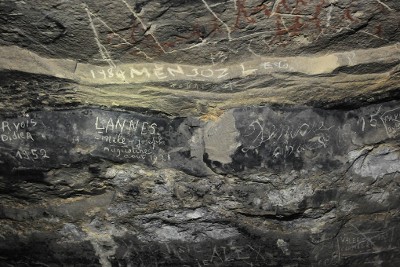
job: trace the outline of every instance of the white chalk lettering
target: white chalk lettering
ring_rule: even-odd
[[[36,149],[24,150],[19,150],[16,152],[15,157],[20,159],[33,161],[38,160],[43,160],[51,158],[47,155],[47,151],[45,149],[35,148]]]
[[[244,64],[240,64],[240,65],[242,69],[242,76],[247,76],[252,74],[256,72],[258,70],[256,69],[247,69],[246,71]]]
[[[0,130],[3,132],[5,132],[18,131],[22,129],[26,129],[31,127],[35,127],[37,124],[37,122],[33,119],[29,119],[31,120],[25,120],[13,122],[3,121],[1,122],[1,126]]]
[[[327,148],[330,140],[328,134],[334,126],[327,127],[323,122],[308,124],[309,123],[304,123],[296,125],[283,125],[277,126],[266,121],[256,119],[249,124],[243,135],[246,139],[241,150],[245,153],[250,150],[254,150],[260,147],[264,143],[268,143],[273,157],[278,158],[282,157],[285,158],[291,155],[297,156],[302,152],[307,150],[312,151],[323,148]]]
[[[119,118],[119,119],[108,118],[103,120],[96,116],[95,126],[96,132],[99,134],[106,133],[104,134],[113,133],[121,133],[119,134],[128,133],[135,133],[140,128],[141,135],[157,135],[157,124],[149,122],[137,120],[129,120]],[[105,124],[104,121],[108,121]]]
[[[125,80],[125,71],[119,70],[117,70],[116,75],[117,77],[123,80]]]
[[[228,68],[223,68],[215,70],[215,72],[219,72],[219,75],[216,77],[219,79],[223,78],[229,74],[228,72]]]
[[[159,79],[163,79],[167,78],[167,77],[163,71],[163,68],[165,67],[155,64],[154,73],[155,76]]]
[[[284,61],[267,61],[259,64],[256,64],[252,62],[229,66],[221,66],[217,64],[214,64],[210,67],[204,66],[189,66],[183,67],[177,64],[176,65],[170,64],[166,66],[160,64],[136,66],[134,65],[108,68],[104,69],[90,70],[90,74],[93,79],[101,78],[105,79],[109,79],[113,81],[117,78],[124,82],[127,82],[125,73],[130,73],[129,77],[131,82],[142,82],[142,79],[137,79],[138,77],[153,80],[176,79],[177,76],[185,76],[191,78],[199,78],[206,81],[208,78],[223,79],[234,78],[240,76],[247,76],[257,74],[259,71],[259,74],[272,71],[278,71],[290,68],[288,63]],[[238,72],[237,68],[241,68],[241,71]]]
[[[1,135],[1,141],[4,142],[9,142],[17,140],[27,140],[34,141],[34,139],[31,133],[29,132],[21,132],[13,131],[12,133],[2,134]]]
[[[128,132],[130,133],[131,131],[136,132],[137,128],[138,128],[139,120],[135,120],[137,121],[135,122],[132,120],[130,120],[129,125]]]
[[[175,77],[175,73],[181,74],[184,75],[184,72],[182,68],[178,65],[177,64],[176,69],[170,68],[172,67],[167,67],[167,70],[171,76]]]
[[[214,72],[210,69],[203,69],[205,70],[201,70],[201,76],[208,78],[213,76],[214,74]]]
[[[100,118],[96,117],[96,123],[95,124],[96,130],[101,130],[106,129],[104,127],[100,127],[99,124],[99,119]]]
[[[187,77],[195,77],[199,75],[198,69],[197,68],[193,68],[192,71],[195,73],[193,74],[186,74]]]
[[[140,70],[134,69],[136,68],[131,67],[130,70],[130,72],[131,78],[135,78],[135,76],[141,76],[145,74],[148,78],[150,78],[150,74],[148,70],[145,67]]]
[[[110,68],[106,71],[108,72],[108,76],[109,78],[113,78],[114,77],[114,73],[113,68]]]

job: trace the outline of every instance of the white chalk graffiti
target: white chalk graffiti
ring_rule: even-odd
[[[170,160],[170,154],[159,154],[158,149],[166,144],[165,141],[159,132],[158,125],[154,122],[137,119],[127,119],[96,116],[94,124],[95,133],[94,136],[94,140],[101,142],[103,144],[102,151],[104,153],[120,159],[149,159],[152,163],[168,161]]]
[[[328,133],[334,126],[327,127],[323,122],[309,124],[305,122],[297,125],[277,125],[262,121],[257,119],[249,124],[247,130],[243,135],[246,140],[242,148],[242,152],[246,153],[250,150],[256,150],[265,144],[271,147],[273,157],[278,158],[282,157],[285,158],[292,155],[298,156],[302,152],[307,150],[312,151],[322,148],[326,148],[329,144],[330,138]]]
[[[99,67],[90,70],[89,78],[105,82],[109,81],[131,83],[170,80],[185,80],[206,81],[213,80],[218,81],[229,80],[235,77],[244,77],[254,75],[260,75],[273,71],[288,70],[290,66],[287,61],[264,61],[260,63],[241,64],[229,66],[217,65],[217,64],[210,66],[196,66],[173,64],[166,65],[162,64],[139,64],[135,65],[131,64],[126,64],[113,67]]]
[[[376,128],[380,128],[383,126],[388,137],[391,138],[397,137],[400,132],[400,108],[395,108],[388,110],[382,110],[382,106],[379,106],[377,110],[371,114],[363,116],[358,119],[357,124],[361,127],[361,131],[364,132],[366,131],[367,127]]]
[[[397,136],[400,130],[400,108],[394,108],[396,109],[389,110],[384,112],[380,117],[381,120],[385,128],[387,135],[391,138]]]
[[[47,153],[46,149],[42,149],[36,148],[37,149],[19,150],[17,151],[15,157],[19,159],[26,160],[34,161],[39,160],[43,160],[51,158],[47,155]]]

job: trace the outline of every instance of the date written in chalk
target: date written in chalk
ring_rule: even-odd
[[[47,154],[47,151],[44,149],[31,149],[29,150],[18,150],[16,153],[16,158],[22,159],[24,160],[28,160],[32,161],[49,159],[50,158]]]

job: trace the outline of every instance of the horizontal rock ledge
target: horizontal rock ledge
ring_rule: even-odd
[[[380,102],[398,98],[399,73],[398,68],[400,51],[398,44],[385,47],[317,56],[304,57],[260,58],[237,64],[223,65],[194,66],[173,64],[122,64],[115,67],[84,64],[65,59],[47,59],[29,51],[13,46],[0,48],[0,54],[5,60],[0,61],[4,100],[0,104],[0,111],[6,113],[17,111],[26,111],[51,107],[67,107],[85,106],[152,110],[178,116],[202,116],[207,119],[219,117],[223,110],[237,107],[271,103],[315,106],[325,108],[346,107],[355,107],[369,103]],[[10,88],[17,87],[17,91]]]
[[[313,75],[328,75],[341,68],[372,64],[398,64],[400,60],[400,48],[398,44],[378,48],[331,53],[332,54],[288,57],[257,57],[241,63],[206,65],[192,65],[164,63],[163,62],[134,64],[125,63],[105,65],[96,65],[80,63],[73,60],[44,58],[28,50],[13,46],[0,46],[0,57],[4,59],[0,64],[0,70],[14,70],[29,73],[42,74],[70,80],[87,85],[112,84],[124,84],[154,82],[168,82],[177,80],[198,81],[207,81],[217,83],[233,79],[251,76],[268,75],[276,73]]]

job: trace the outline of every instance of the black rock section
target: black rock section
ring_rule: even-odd
[[[22,1],[0,0],[0,267],[57,266],[148,267],[159,266],[180,267],[335,266],[400,267],[400,91],[399,0],[173,0],[40,0]]]
[[[182,119],[169,119],[165,117],[157,117],[131,112],[114,112],[95,109],[77,109],[79,110],[56,111],[48,112],[44,111],[32,112],[16,118],[3,118],[1,122],[2,166],[10,171],[22,170],[49,169],[80,162],[98,161],[98,159],[105,159],[117,162],[141,162],[151,166],[175,166],[188,171],[197,175],[204,175],[204,168],[200,162],[196,164],[189,161],[190,157],[190,149],[188,141],[191,137],[190,126]]]
[[[159,114],[104,110],[95,108],[30,112],[12,117],[4,116],[1,120],[1,169],[0,190],[2,202],[0,208],[1,236],[5,241],[0,250],[2,262],[14,266],[45,264],[51,266],[166,266],[369,266],[397,266],[399,262],[399,175],[399,102],[393,101],[347,111],[287,106],[267,106],[240,108],[228,111],[215,121],[206,122],[193,118],[174,118]]]
[[[77,266],[81,267],[86,266],[92,267],[101,266],[93,248],[89,241],[79,242],[79,240],[67,242],[60,242],[61,236],[52,232],[41,232],[39,233],[35,233],[28,237],[22,238],[19,236],[8,236],[6,242],[2,242],[0,250],[0,264],[3,266],[41,266],[45,265],[50,266]]]
[[[348,153],[362,146],[391,141],[398,142],[399,130],[397,121],[399,108],[397,102],[389,102],[382,104],[374,105],[350,111],[314,109],[304,107],[276,106],[254,107],[235,109],[233,113],[238,137],[232,141],[232,145],[236,145],[237,149],[231,156],[233,161],[225,165],[216,159],[210,159],[209,155],[205,154],[205,160],[213,169],[232,174],[247,170],[251,172],[256,168],[260,170],[272,171],[280,173],[287,171],[316,170],[326,171],[339,170],[349,167]]]
[[[44,111],[31,112],[14,118],[3,118],[0,125],[3,163],[9,170],[40,169],[49,169],[83,161],[87,162],[105,159],[116,162],[141,162],[149,166],[168,167],[175,167],[195,175],[203,176],[209,174],[203,163],[203,158],[212,168],[231,173],[242,172],[246,169],[251,170],[255,168],[280,172],[318,169],[324,171],[341,169],[349,163],[348,154],[359,147],[398,139],[400,129],[398,124],[399,110],[397,102],[388,102],[351,111],[312,109],[304,107],[252,107],[233,110],[234,126],[237,135],[230,141],[223,127],[209,128],[206,124],[195,119],[169,118],[165,116],[143,115],[136,112],[109,111],[97,109],[80,109],[48,112]],[[219,162],[218,157],[211,154],[204,148],[212,144],[224,158],[231,157],[231,163]],[[231,155],[221,147],[227,143],[238,148]],[[207,125],[218,125],[224,122],[224,116],[218,122]],[[202,134],[208,137],[202,141]],[[214,139],[222,141],[216,144]],[[205,151],[202,159],[201,151]]]

